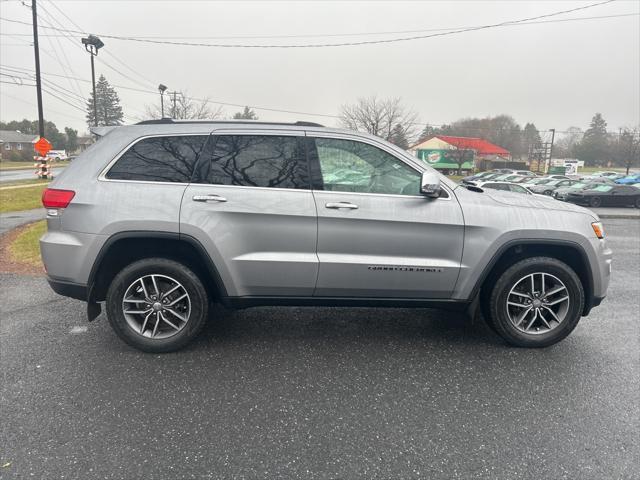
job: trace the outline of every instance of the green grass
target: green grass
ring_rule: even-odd
[[[36,185],[38,186],[11,189],[9,188],[0,188],[0,213],[4,213],[24,210],[28,210],[42,207],[41,198],[42,192],[48,185]]]
[[[4,182],[0,183],[0,190],[5,187],[19,186],[24,185],[37,184],[41,184],[45,182],[49,183],[51,181],[46,179],[35,178],[34,174],[34,178],[30,179],[11,181],[13,182]]]
[[[12,260],[24,264],[38,266],[42,264],[40,253],[39,242],[40,237],[46,232],[46,220],[42,220],[29,225],[26,229],[20,233],[9,247],[9,254]]]
[[[0,164],[0,170],[15,170],[30,169],[34,168],[35,161],[2,161]],[[61,161],[57,162],[53,161],[49,164],[54,167],[67,166],[71,162],[67,161]]]
[[[4,161],[0,163],[0,170],[11,170],[20,169],[33,168],[34,161]]]

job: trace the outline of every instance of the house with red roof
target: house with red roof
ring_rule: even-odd
[[[506,149],[480,138],[442,135],[435,135],[412,146],[409,150],[418,158],[446,174],[453,173],[458,170],[459,163],[462,163],[460,170],[470,172],[482,161],[511,160],[511,153]]]

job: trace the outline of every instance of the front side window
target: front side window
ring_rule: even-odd
[[[107,174],[106,178],[111,179],[141,181],[170,182],[186,183],[190,182],[194,167],[200,153],[208,137],[200,135],[198,136],[169,136],[146,138],[139,141],[132,146],[120,157]]]
[[[217,135],[212,138],[194,177],[194,182],[214,184],[259,187],[301,189],[309,189],[308,169],[301,139],[292,136],[248,135]]]
[[[316,138],[314,142],[317,157],[319,161],[324,190],[348,192],[370,193],[404,195],[420,195],[420,181],[421,175],[413,169],[385,151],[371,145],[351,140]]]

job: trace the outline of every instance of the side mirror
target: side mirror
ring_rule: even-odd
[[[421,181],[420,192],[426,196],[433,198],[439,197],[441,188],[439,175],[436,172],[426,171],[422,173]]]

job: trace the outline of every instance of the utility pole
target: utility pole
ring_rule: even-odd
[[[165,85],[161,84],[159,84],[158,89],[160,93],[161,105],[161,118],[164,118],[164,93],[167,89],[167,87]]]
[[[93,96],[94,118],[94,126],[98,126],[97,104],[96,87],[95,80],[94,57],[98,55],[98,50],[104,46],[104,44],[98,37],[93,35],[89,35],[88,37],[80,39],[82,43],[85,47],[86,51],[90,54],[91,60],[91,70],[92,76]]]
[[[550,130],[552,134],[551,139],[549,150],[549,160],[551,160],[552,156],[553,147],[554,143],[555,133],[555,128],[550,129]]]
[[[40,66],[39,47],[38,38],[37,15],[37,4],[36,0],[32,0],[33,37],[34,41],[35,64],[36,80],[37,101],[39,128],[39,136],[44,139],[44,126],[43,107],[42,98],[41,79]]]
[[[176,91],[172,91],[174,92],[168,92],[168,94],[172,96],[172,113],[171,118],[174,119],[176,118],[176,110],[177,94],[178,92]]]

